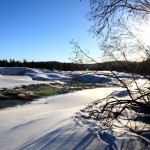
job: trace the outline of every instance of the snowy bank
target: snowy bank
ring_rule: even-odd
[[[97,89],[89,90],[85,90],[58,96],[52,97],[44,98],[29,105],[24,106],[20,107],[3,110],[0,111],[0,118],[1,122],[0,127],[0,146],[1,150],[19,150],[23,149],[28,150],[32,149],[33,150],[50,150],[48,149],[56,150],[60,149],[64,150],[69,149],[85,149],[89,150],[94,149],[94,150],[117,149],[122,149],[145,150],[149,149],[149,142],[143,138],[137,135],[130,132],[126,132],[118,133],[112,131],[111,128],[108,129],[104,127],[101,128],[93,125],[87,122],[82,121],[81,118],[74,117],[74,113],[83,108],[86,104],[98,99],[104,97],[116,89],[112,88],[99,88]]]

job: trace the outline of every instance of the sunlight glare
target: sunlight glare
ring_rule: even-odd
[[[142,35],[142,40],[148,47],[150,44],[150,19],[147,24],[143,25],[142,30],[143,30]]]
[[[146,54],[144,49],[149,49],[150,45],[150,17],[149,15],[149,20],[146,21],[148,22],[144,22],[144,20],[142,24],[139,23],[141,22],[138,22],[130,21],[131,24],[130,25],[131,29],[130,27],[131,31],[135,37],[132,42],[138,45],[138,40],[142,45],[144,47],[141,47],[142,49],[136,53],[136,56],[134,52],[134,56],[132,56],[132,58],[135,57],[136,61],[140,61],[146,58],[147,58]],[[140,44],[139,45],[140,47]]]
[[[150,18],[147,22],[147,23],[140,25],[138,23],[132,22],[131,23],[133,27],[132,30],[140,41],[146,46],[150,46]]]

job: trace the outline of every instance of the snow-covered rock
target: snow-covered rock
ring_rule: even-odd
[[[83,75],[79,75],[77,79],[78,80],[82,82],[93,83],[106,83],[111,82],[111,79],[107,77],[100,75],[102,76],[98,75],[93,74],[95,75],[91,74],[81,74]]]
[[[23,75],[27,72],[32,73],[41,73],[41,72],[35,69],[23,67],[0,67],[0,74],[3,75]]]
[[[0,74],[3,75],[19,75],[17,76],[22,75],[28,76],[34,80],[41,81],[48,81],[57,80],[63,82],[70,81],[71,79],[70,77],[63,75],[64,74],[59,71],[55,71],[53,72],[49,70],[45,69],[35,69],[23,67],[0,67]]]
[[[41,81],[47,81],[51,80],[46,74],[40,73],[27,73],[29,72],[25,73],[25,75],[30,77],[34,80]]]
[[[71,79],[71,78],[66,76],[62,74],[56,73],[47,73],[47,76],[52,79],[56,80],[60,80],[67,81],[67,80],[70,81]]]

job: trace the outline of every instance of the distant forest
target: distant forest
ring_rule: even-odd
[[[60,70],[69,71],[86,70],[106,70],[117,71],[126,72],[143,73],[149,73],[150,75],[150,59],[144,60],[146,61],[139,62],[135,62],[117,61],[110,61],[101,63],[93,64],[85,64],[69,63],[65,63],[54,61],[43,61],[35,62],[33,61],[29,62],[26,60],[21,61],[17,61],[13,59],[8,60],[10,61],[6,60],[0,60],[0,67],[21,67],[38,68],[43,68],[51,70]]]

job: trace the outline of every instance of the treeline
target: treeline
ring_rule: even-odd
[[[57,69],[56,70],[72,71],[81,70],[107,70],[123,72],[141,73],[149,73],[150,75],[150,59],[148,59],[144,61],[140,62],[118,61],[113,61],[94,64],[86,64],[68,63],[63,63],[55,61],[49,61],[43,62],[45,61],[35,62],[33,61],[29,62],[25,60],[21,61],[16,61],[13,59],[8,60],[10,61],[6,60],[0,60],[0,67],[21,67],[38,68],[43,68],[51,70]]]
[[[0,60],[0,67],[22,67],[37,68],[43,68],[51,70],[57,69],[56,70],[72,71],[79,70],[85,70],[85,65],[81,64],[69,63],[63,63],[55,61],[49,61],[43,62],[45,61],[35,62],[33,61],[29,62],[26,60],[21,61],[17,61],[13,59],[8,60],[10,61],[6,60]]]
[[[103,66],[102,64],[100,69],[99,67],[99,70],[104,68],[108,68],[106,70],[116,71],[123,72],[136,73],[140,74],[144,73],[148,74],[146,73],[150,74],[150,59],[149,59],[139,62],[123,61],[115,61],[107,62],[103,63]]]

